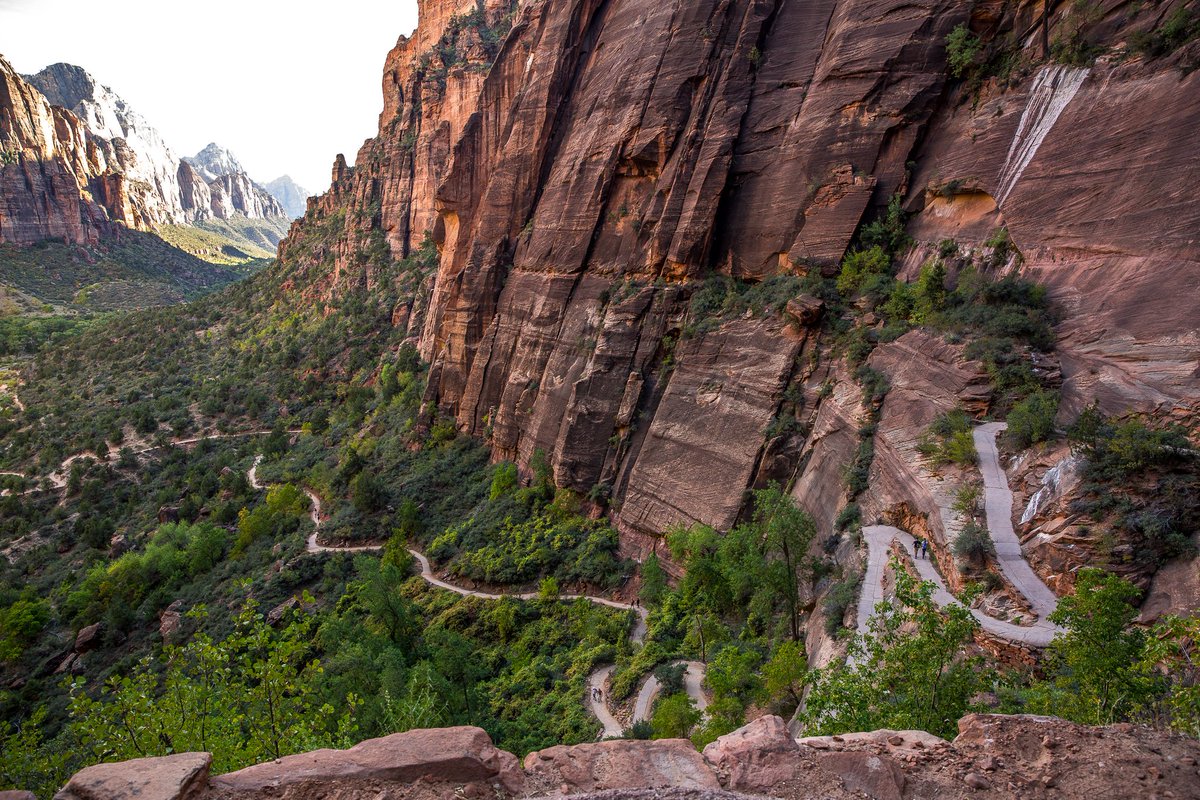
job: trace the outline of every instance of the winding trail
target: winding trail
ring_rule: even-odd
[[[1036,647],[1045,647],[1063,629],[1046,619],[1056,606],[1057,598],[1032,569],[1025,559],[1011,522],[1013,497],[999,459],[995,438],[1006,428],[1006,423],[987,423],[976,428],[973,433],[985,487],[985,508],[988,531],[996,547],[998,561],[1005,576],[1027,598],[1037,617],[1031,626],[1023,626],[996,619],[976,609],[969,610],[985,631],[1009,641]],[[883,577],[892,543],[899,540],[905,553],[912,553],[914,536],[892,526],[877,525],[863,527],[863,534],[868,546],[868,564],[857,607],[858,633],[862,635],[869,633],[868,623],[876,604],[884,600]],[[960,603],[948,590],[932,559],[910,559],[922,579],[935,584],[934,599],[942,607]]]
[[[608,704],[606,687],[616,665],[609,664],[598,668],[588,675],[587,706],[602,725],[602,738],[617,738],[624,735],[624,726],[617,720]],[[430,585],[466,597],[475,597],[488,600],[516,599],[522,601],[537,600],[540,595],[537,591],[492,593],[470,589],[445,581],[436,575],[428,558],[419,551],[408,547],[409,552],[418,563],[422,579]],[[383,545],[321,545],[318,536],[322,518],[320,497],[305,487],[305,493],[311,501],[310,514],[315,528],[306,541],[306,553],[381,552]],[[630,641],[639,644],[643,643],[648,631],[648,612],[645,608],[598,595],[584,594],[559,594],[558,599],[564,601],[583,600],[621,611],[635,611],[636,620],[630,634]],[[685,661],[686,669],[684,683],[687,693],[699,710],[704,711],[709,705],[702,686],[707,669],[702,662]],[[648,720],[653,702],[660,690],[659,680],[651,674],[643,684],[636,699],[633,722]],[[259,490],[267,488],[258,478],[257,471],[263,459],[260,453],[246,474],[252,488]]]

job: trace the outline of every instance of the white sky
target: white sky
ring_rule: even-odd
[[[335,154],[343,152],[351,163],[364,140],[375,134],[382,105],[381,84],[384,59],[400,35],[412,32],[417,20],[417,0],[338,0],[332,3],[290,0],[209,0],[202,4],[163,0],[0,0],[0,52],[24,75],[53,63],[66,62],[81,66],[123,98],[155,127],[178,156],[193,155],[212,140],[230,149],[256,181],[265,182],[287,173],[312,194],[326,190]]]

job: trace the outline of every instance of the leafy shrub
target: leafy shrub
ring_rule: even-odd
[[[957,409],[938,415],[918,441],[918,450],[936,466],[953,463],[965,466],[973,465],[977,459],[971,427],[971,420],[965,411]]]
[[[981,485],[977,483],[969,483],[960,486],[956,492],[953,508],[957,513],[967,517],[971,517],[980,512],[980,501],[983,493]]]
[[[1160,564],[1169,559],[1194,553],[1192,534],[1200,525],[1200,462],[1184,428],[1174,425],[1155,428],[1138,419],[1118,421],[1105,418],[1094,405],[1084,411],[1067,432],[1073,446],[1085,458],[1083,470],[1088,495],[1075,502],[1075,510],[1089,515],[1098,522],[1109,522],[1140,546],[1135,556],[1139,561]]]
[[[1049,619],[1067,630],[1056,636],[1047,649],[1047,679],[1033,683],[1028,708],[1034,713],[1051,714],[1087,725],[1102,725],[1128,718],[1150,699],[1156,686],[1140,664],[1145,645],[1145,632],[1130,625],[1138,613],[1133,603],[1140,594],[1138,588],[1119,577],[1094,568],[1083,568],[1077,576],[1074,594],[1062,598]]]
[[[1186,6],[1182,5],[1175,9],[1157,29],[1136,33],[1130,36],[1129,43],[1133,50],[1150,58],[1158,58],[1171,53],[1200,36],[1200,14]]]
[[[1056,394],[1046,391],[1037,391],[1016,404],[1009,413],[1007,419],[1007,437],[1017,448],[1026,448],[1037,442],[1045,441],[1053,434],[1055,421],[1058,409],[1058,398]]]
[[[941,736],[953,736],[959,718],[968,711],[976,694],[991,685],[992,676],[979,658],[963,657],[962,650],[971,641],[978,624],[965,606],[955,604],[941,609],[933,599],[933,583],[919,583],[896,564],[896,602],[879,604],[869,623],[869,633],[850,640],[849,659],[815,671],[810,677],[811,690],[800,718],[807,736],[886,728],[926,730]]]
[[[688,319],[683,332],[685,336],[695,336],[715,329],[724,321],[742,316],[749,312],[756,316],[779,313],[801,290],[802,278],[788,274],[778,274],[753,283],[723,275],[713,275],[701,282],[693,292],[689,304]]]
[[[995,546],[987,530],[974,522],[970,520],[955,538],[952,548],[955,555],[972,563],[983,563],[990,557],[995,557]]]
[[[863,227],[859,234],[860,245],[867,249],[880,248],[888,258],[889,262],[909,246],[912,241],[905,230],[906,216],[901,206],[902,196],[897,193],[890,197],[885,211],[879,218]]]
[[[960,77],[975,65],[975,60],[981,50],[981,43],[978,37],[974,36],[965,24],[959,24],[949,34],[946,41],[948,60],[951,72],[954,77]]]
[[[857,503],[852,502],[845,505],[839,513],[835,521],[835,528],[839,531],[843,531],[857,527],[861,524],[861,512]]]
[[[857,601],[861,578],[857,573],[851,573],[831,587],[823,603],[822,609],[825,616],[825,626],[827,634],[834,635],[842,626],[843,620],[847,609]]]
[[[510,493],[519,487],[518,471],[516,465],[511,462],[503,462],[495,466],[489,494],[489,500],[494,501],[505,495]]]
[[[659,700],[650,721],[654,739],[679,738],[687,738],[701,718],[701,714],[694,706],[687,693],[679,693]]]
[[[51,616],[51,606],[45,601],[29,596],[18,599],[6,608],[0,609],[0,662],[11,662],[20,657],[26,647],[33,642],[50,620]]]
[[[856,249],[847,254],[843,260],[836,285],[839,292],[844,296],[850,296],[856,293],[869,276],[888,275],[891,265],[891,260],[886,251],[879,244],[865,249]]]

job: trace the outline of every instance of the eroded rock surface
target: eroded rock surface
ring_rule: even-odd
[[[1049,717],[970,715],[960,720],[958,737],[949,742],[920,731],[880,731],[793,740],[779,717],[763,717],[709,745],[701,756],[687,740],[619,740],[551,748],[528,755],[523,771],[514,756],[494,748],[484,731],[474,728],[412,731],[362,743],[346,751],[326,750],[282,759],[206,780],[207,754],[190,754],[96,766],[78,773],[58,796],[64,800],[140,797],[146,800],[264,798],[367,800],[378,798],[473,798],[574,797],[592,800],[721,800],[748,797],[908,800],[931,797],[1054,798],[1089,800],[1099,797],[1194,797],[1200,774],[1200,741],[1128,724],[1089,728]]]
[[[285,757],[214,778],[211,782],[213,797],[228,798],[268,797],[315,797],[332,785],[356,792],[378,791],[377,787],[389,784],[429,783],[494,787],[488,790],[520,795],[524,779],[515,756],[497,749],[482,729],[469,727],[404,732],[363,742],[347,750],[321,750]]]
[[[170,756],[137,759],[130,761],[95,765],[84,769],[72,777],[65,787],[55,795],[55,800],[193,800],[201,795],[205,789],[212,758],[208,753],[186,753]]]

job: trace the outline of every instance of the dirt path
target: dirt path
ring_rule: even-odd
[[[996,546],[997,558],[1005,575],[1029,601],[1037,616],[1032,626],[1022,626],[993,618],[976,609],[970,611],[985,631],[1010,641],[1040,647],[1047,645],[1063,629],[1046,619],[1056,606],[1058,598],[1036,575],[1024,557],[1011,523],[1012,496],[996,450],[996,437],[1006,427],[1004,423],[989,423],[975,428],[974,435],[985,485],[985,509],[989,534]],[[892,542],[899,541],[904,552],[912,553],[914,536],[891,526],[864,526],[863,534],[868,546],[868,565],[858,603],[858,634],[867,634],[869,620],[877,603],[884,600],[883,578]],[[934,599],[942,607],[959,603],[948,590],[932,559],[911,559],[921,577],[935,584]]]

